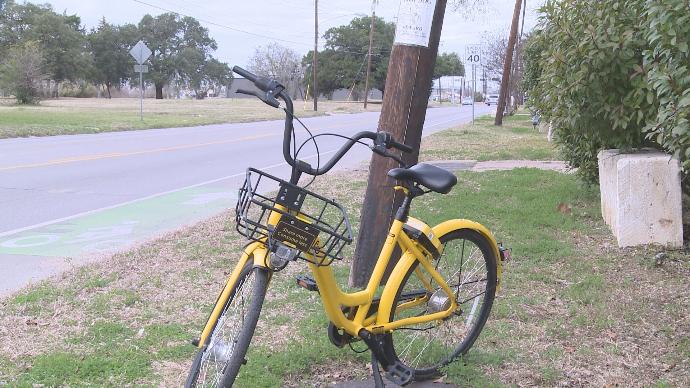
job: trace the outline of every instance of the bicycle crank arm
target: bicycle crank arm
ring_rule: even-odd
[[[382,366],[386,373],[386,378],[397,385],[404,386],[413,381],[414,375],[414,370],[406,366],[392,356],[385,350],[384,342],[383,338],[386,336],[382,334],[374,334],[363,328],[359,333],[359,337],[365,342],[371,351],[373,356]]]

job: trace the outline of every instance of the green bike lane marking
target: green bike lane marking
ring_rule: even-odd
[[[236,191],[226,188],[204,186],[185,189],[107,209],[94,213],[21,232],[0,238],[0,254],[70,257],[79,256],[89,253],[110,252],[125,248],[139,241],[154,237],[162,233],[210,216],[234,206],[237,198]]]

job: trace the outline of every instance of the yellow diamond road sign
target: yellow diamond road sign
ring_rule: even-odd
[[[141,39],[129,52],[132,57],[136,60],[138,64],[142,64],[151,56],[152,52]]]

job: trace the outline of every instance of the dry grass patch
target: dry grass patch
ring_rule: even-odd
[[[269,107],[256,99],[223,99],[217,98],[201,100],[165,100],[145,99],[144,104],[144,120],[140,121],[139,100],[130,98],[106,99],[85,99],[64,98],[56,100],[47,100],[36,106],[18,106],[0,102],[0,138],[109,132],[142,129],[177,127],[270,120],[282,120],[285,114],[280,110]],[[362,104],[327,101],[319,103],[319,112],[314,112],[311,107],[300,102],[295,103],[296,114],[301,117],[308,117],[316,115],[363,112]],[[380,110],[380,106],[373,105],[368,111]]]
[[[494,160],[557,160],[558,158],[555,146],[547,141],[545,135],[532,128],[529,116],[506,116],[502,127],[493,127],[493,118],[486,116],[477,119],[474,125],[469,124],[434,134],[423,139],[420,160],[477,160],[481,161]]]

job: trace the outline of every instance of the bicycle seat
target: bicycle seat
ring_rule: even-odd
[[[445,169],[428,164],[422,163],[408,168],[395,168],[390,170],[387,175],[397,180],[406,181],[419,184],[435,192],[444,194],[448,193],[457,182],[457,177],[453,174]]]

